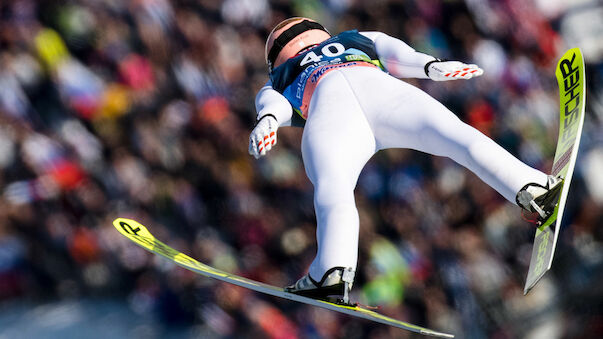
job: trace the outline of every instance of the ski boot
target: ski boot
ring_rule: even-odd
[[[516,199],[517,204],[525,211],[539,214],[536,220],[532,221],[539,226],[545,223],[553,213],[558,201],[560,192],[563,185],[563,178],[548,175],[546,187],[535,183],[526,184],[517,194]]]
[[[333,301],[340,304],[350,305],[349,294],[352,287],[355,275],[355,271],[351,268],[337,267],[333,267],[326,272],[320,281],[316,281],[308,274],[299,279],[295,284],[288,286],[283,289],[287,292],[315,299],[329,301]]]

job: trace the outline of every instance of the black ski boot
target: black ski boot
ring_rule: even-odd
[[[351,290],[356,272],[351,268],[335,267],[330,269],[325,273],[320,281],[316,281],[307,274],[302,277],[294,284],[284,288],[284,291],[315,299],[329,301],[334,301],[338,303],[350,305],[349,294]]]
[[[558,178],[548,174],[546,187],[535,183],[526,184],[517,194],[516,201],[519,206],[526,211],[533,213],[537,213],[538,217],[536,223],[540,225],[544,224],[553,213],[558,201],[560,192],[564,181],[559,176]]]

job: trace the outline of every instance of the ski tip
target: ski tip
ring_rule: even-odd
[[[118,218],[113,221],[114,227],[122,234],[127,237],[131,239],[142,236],[146,236],[147,237],[152,238],[152,235],[147,231],[146,227],[134,220],[125,218]]]
[[[565,59],[573,59],[574,54],[579,56],[579,59],[583,59],[582,56],[582,52],[580,48],[578,47],[573,47],[575,48],[568,49],[560,59],[558,63],[559,65]]]
[[[132,219],[125,218],[121,217],[117,217],[113,222],[114,225],[119,225],[120,222],[130,223],[135,224],[139,224],[139,223]]]
[[[114,227],[121,232],[127,229],[134,228],[139,224],[135,221],[130,219],[124,218],[118,217],[120,218],[116,218],[113,222]]]
[[[455,336],[456,335],[446,333],[438,332],[430,330],[422,330],[424,331],[420,331],[420,333],[426,335],[434,337],[443,338],[454,338]]]
[[[119,217],[113,221],[113,225],[118,226],[120,225],[120,222],[130,223],[135,221],[130,219]]]

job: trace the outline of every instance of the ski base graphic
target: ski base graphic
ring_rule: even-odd
[[[559,196],[559,200],[552,215],[543,225],[539,226],[536,231],[529,269],[524,290],[524,294],[528,293],[551,267],[561,225],[562,218],[576,161],[584,121],[585,109],[586,89],[585,84],[584,61],[579,48],[574,48],[567,51],[560,60],[557,66],[556,73],[560,96],[560,124],[558,141],[551,174],[563,178],[564,182]]]
[[[170,260],[184,268],[204,276],[216,279],[253,290],[258,292],[328,309],[334,311],[392,326],[426,335],[443,338],[453,338],[454,335],[435,331],[388,317],[379,313],[357,306],[344,305],[305,297],[286,292],[282,288],[266,284],[225,272],[204,264],[187,255],[182,253],[158,240],[148,231],[146,227],[131,219],[119,218],[113,221],[114,227],[123,235],[138,245],[153,253],[158,254]]]

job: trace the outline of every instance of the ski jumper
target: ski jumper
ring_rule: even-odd
[[[434,57],[417,52],[403,42],[380,32],[346,31],[304,51],[272,70],[269,81],[259,92],[255,100],[259,118],[266,114],[274,114],[280,126],[303,125],[302,154],[306,173],[314,187],[314,202],[317,220],[317,255],[310,267],[309,275],[318,281],[328,269],[338,266],[356,268],[358,251],[359,218],[354,199],[354,191],[360,172],[370,158],[379,150],[390,148],[407,148],[449,158],[470,170],[513,204],[517,193],[528,182],[546,184],[546,174],[527,166],[478,130],[464,123],[442,104],[418,88],[396,78],[401,77],[427,78],[423,66]]]

